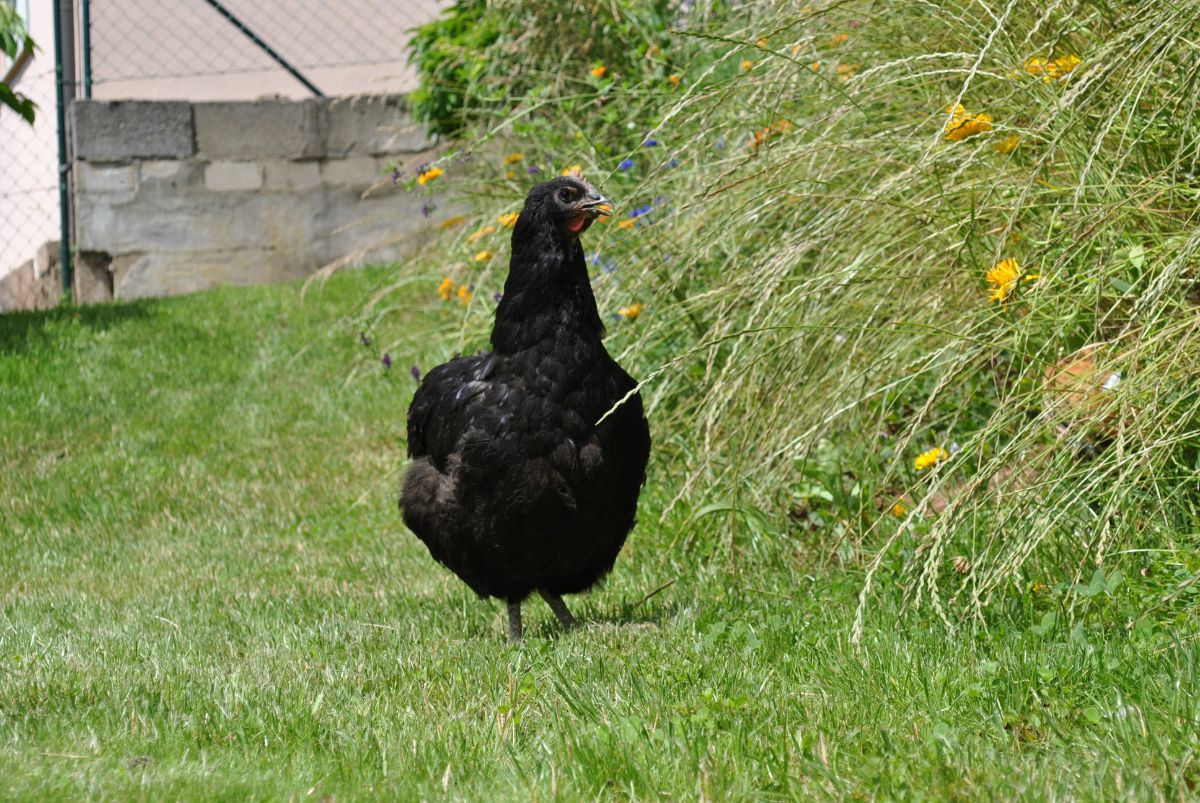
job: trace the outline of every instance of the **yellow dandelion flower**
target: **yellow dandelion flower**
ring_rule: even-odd
[[[801,44],[796,44],[792,46],[790,53],[793,57],[798,55],[802,48]]]
[[[463,285],[458,288],[457,295],[458,299],[464,306],[469,304],[473,296],[473,292],[470,287],[466,285]]]
[[[859,67],[861,66],[860,63],[848,64],[844,63],[838,65],[836,69],[836,73],[842,80],[847,81],[855,75]]]
[[[516,175],[514,171],[510,170],[506,172],[506,177],[508,180],[512,180],[516,178]]]
[[[423,186],[435,180],[444,174],[444,170],[439,167],[433,167],[419,174],[417,181],[419,185]]]
[[[995,301],[1004,301],[1013,290],[1021,276],[1021,271],[1017,259],[1008,258],[1000,261],[985,274],[986,281],[991,285],[991,292],[988,299]]]
[[[845,43],[849,38],[849,34],[845,33],[839,33],[832,36],[830,42],[830,46],[836,47]]]
[[[493,233],[497,230],[496,226],[489,224],[482,227],[478,230],[467,237],[467,242],[472,243],[484,237]]]
[[[670,74],[667,79],[672,85],[676,85],[680,84],[681,80],[681,76],[677,74]]]
[[[513,228],[515,225],[519,217],[519,213],[513,212],[503,214],[497,217],[497,221],[504,226],[508,228]]]
[[[604,64],[600,64],[593,67],[590,72],[593,76],[597,78],[601,78],[607,73],[607,68]]]
[[[995,150],[1001,154],[1008,154],[1014,151],[1020,143],[1021,138],[1019,134],[1015,133],[1011,133],[995,146]]]
[[[440,228],[445,229],[449,229],[462,224],[466,221],[466,216],[454,216],[446,219],[440,223]]]
[[[934,466],[943,461],[949,457],[949,453],[940,447],[934,447],[918,455],[914,461],[914,468],[917,470],[924,470]]]
[[[1031,57],[1024,62],[1024,68],[1030,75],[1041,76],[1046,82],[1063,76],[1071,72],[1081,63],[1081,59],[1073,54],[1056,57],[1052,61],[1041,57]]]
[[[625,319],[632,320],[637,318],[641,314],[644,309],[644,305],[640,303],[635,303],[619,309],[618,314]]]
[[[479,262],[484,262],[489,260],[494,257],[495,252],[491,250],[484,250],[477,253],[474,257],[474,261]]]
[[[892,506],[891,511],[892,515],[898,518],[904,517],[907,513],[907,509],[901,502],[897,502]]]
[[[1081,63],[1081,59],[1073,54],[1056,57],[1047,68],[1047,72],[1053,77],[1059,77],[1067,74],[1071,72]]]
[[[447,276],[442,281],[437,289],[437,293],[443,301],[448,301],[454,293],[457,285]]]
[[[504,157],[503,162],[506,165],[514,164],[524,160],[524,154],[520,152],[516,152],[508,154]]]
[[[764,48],[768,46],[769,42],[766,37],[761,37],[756,41],[756,45],[761,48]]]
[[[821,64],[820,60],[809,63],[809,69],[813,72],[819,72]]]
[[[1030,273],[1032,274],[1026,274],[1023,280],[1028,283],[1036,282],[1041,278],[1040,274]]]
[[[617,223],[620,228],[626,229],[634,227],[636,224],[636,220],[629,218],[623,218]]]
[[[561,176],[566,176],[572,174],[582,174],[582,167],[579,163],[563,169],[561,172]]]
[[[957,104],[946,111],[950,114],[950,119],[946,122],[944,131],[946,139],[953,141],[959,141],[991,129],[992,116],[985,113],[970,115],[961,104]]]
[[[741,70],[750,70],[754,66],[754,62],[749,59],[744,59],[741,63]]]

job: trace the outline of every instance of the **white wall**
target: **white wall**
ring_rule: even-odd
[[[34,256],[39,244],[58,238],[57,138],[56,127],[52,0],[28,0],[30,33],[40,47],[33,59],[15,79],[14,89],[31,97],[38,105],[36,122],[32,128],[19,116],[7,108],[0,110],[0,275],[4,275]]]

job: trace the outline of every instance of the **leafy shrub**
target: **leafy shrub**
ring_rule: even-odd
[[[518,103],[555,104],[553,111],[577,115],[589,108],[575,101],[585,96],[594,109],[604,105],[608,94],[594,90],[613,85],[614,80],[669,69],[674,40],[668,29],[683,16],[695,16],[695,10],[685,12],[668,0],[616,3],[605,0],[576,0],[567,4],[545,0],[458,0],[441,18],[417,28],[410,45],[410,59],[422,78],[411,98],[415,115],[440,135],[460,134],[470,122],[505,114]]]

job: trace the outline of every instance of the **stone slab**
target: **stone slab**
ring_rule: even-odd
[[[214,160],[227,159],[245,160],[278,158],[283,159],[317,158],[323,155],[320,127],[320,113],[316,101],[261,100],[250,102],[216,102],[196,103],[194,113],[197,149],[200,157]]]
[[[114,261],[114,296],[119,299],[165,296],[200,291],[226,285],[244,286],[295,279],[309,275],[317,266],[311,256],[299,251],[260,249],[234,251],[218,250],[207,252],[173,253],[167,252],[138,255]]]
[[[229,161],[219,161],[210,163],[205,170],[205,185],[207,189],[216,192],[243,191],[253,191],[259,189],[263,183],[263,166],[257,162]]]
[[[333,159],[323,162],[321,166],[321,177],[328,184],[351,187],[361,190],[372,185],[382,177],[376,158],[369,156],[359,156],[342,159]]]
[[[97,162],[122,162],[138,159],[185,158],[192,156],[195,151],[192,104],[180,101],[118,101],[76,100],[70,105],[69,114],[74,157],[79,160]]]
[[[113,193],[131,196],[136,192],[138,185],[138,166],[134,164],[116,165],[101,163],[76,162],[73,168],[77,191],[89,193]]]
[[[264,163],[265,173],[265,185],[268,190],[284,190],[307,191],[313,190],[320,186],[321,180],[321,170],[320,163],[316,161],[295,161],[271,160]]]
[[[413,123],[403,96],[389,95],[329,99],[323,102],[321,120],[325,153],[333,159],[356,155],[368,155],[379,156],[417,152],[433,147],[434,141],[426,134],[424,124]]]

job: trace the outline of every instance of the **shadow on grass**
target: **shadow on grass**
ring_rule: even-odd
[[[98,304],[85,306],[63,305],[47,310],[17,311],[0,314],[0,354],[19,354],[30,351],[55,339],[55,332],[74,324],[96,333],[106,331],[121,325],[127,321],[151,318],[157,314],[157,299],[143,299],[127,302]]]

